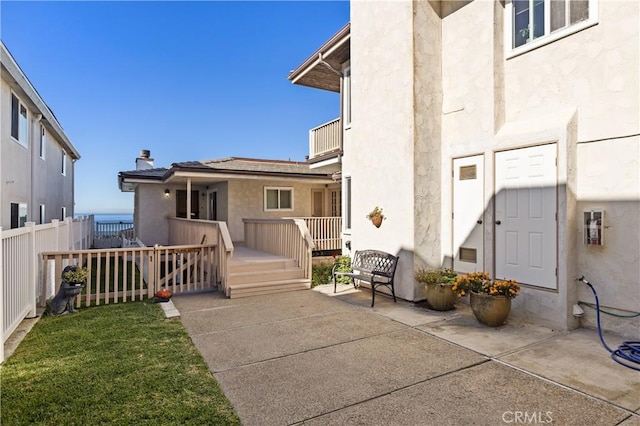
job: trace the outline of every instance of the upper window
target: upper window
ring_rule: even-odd
[[[66,175],[66,169],[67,157],[66,153],[63,148],[62,152],[62,156],[61,171],[62,175]]]
[[[284,188],[266,187],[264,193],[264,201],[265,211],[282,210],[293,210],[293,188]]]
[[[67,215],[67,211],[66,207],[63,206],[61,209],[61,220],[64,221],[66,219]]]
[[[44,125],[40,124],[40,145],[39,154],[40,158],[44,160],[46,157],[46,131]]]
[[[349,127],[351,124],[351,72],[350,65],[344,69],[343,78],[343,113],[344,127]]]
[[[506,17],[509,23],[505,26],[507,30],[508,44],[512,53],[521,53],[585,28],[597,22],[597,0],[513,0],[507,4]]]
[[[11,136],[23,146],[28,147],[28,114],[27,109],[13,93],[11,96]]]
[[[42,203],[39,207],[39,222],[40,224],[44,224],[46,222],[45,209],[45,205],[43,204]]]

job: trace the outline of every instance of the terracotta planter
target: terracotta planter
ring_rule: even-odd
[[[492,327],[498,327],[504,324],[505,321],[509,315],[511,307],[511,300],[505,296],[494,296],[471,292],[470,295],[470,305],[475,316],[480,323]]]
[[[373,216],[372,218],[371,216],[371,221],[376,228],[379,228],[381,225],[383,220],[382,216]]]
[[[458,297],[456,293],[452,291],[452,284],[434,283],[436,284],[425,284],[425,288],[426,300],[431,308],[438,311],[445,311],[453,309],[456,301]]]

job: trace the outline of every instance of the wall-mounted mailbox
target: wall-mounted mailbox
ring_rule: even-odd
[[[604,221],[604,210],[590,210],[584,212],[583,216],[584,232],[584,242],[586,245],[597,246],[603,246],[604,228],[605,230]]]

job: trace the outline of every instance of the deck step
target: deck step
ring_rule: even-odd
[[[232,298],[246,297],[260,295],[276,293],[310,289],[311,283],[309,279],[300,278],[300,279],[279,280],[273,281],[238,284],[229,285],[229,297]]]
[[[263,282],[267,282],[304,278],[304,271],[299,268],[288,268],[286,269],[272,269],[256,271],[242,272],[238,272],[232,271],[229,276],[229,285]]]
[[[230,266],[230,273],[262,272],[269,270],[277,270],[295,268],[297,267],[297,262],[292,259],[281,259],[275,260],[271,259],[265,260],[259,260],[253,259],[244,261],[240,260],[240,261],[232,259]]]

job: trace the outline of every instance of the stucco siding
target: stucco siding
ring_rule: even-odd
[[[311,184],[293,181],[273,180],[230,180],[228,184],[228,218],[227,223],[231,237],[233,241],[244,241],[244,227],[243,218],[261,218],[304,217],[311,216],[311,192],[312,188],[325,189],[323,184]],[[265,211],[264,200],[264,191],[265,187],[293,188],[293,210],[287,211]]]
[[[345,147],[345,156],[350,158],[342,172],[352,176],[352,249],[379,249],[401,256],[396,277],[398,284],[396,288],[397,295],[408,300],[413,300],[414,206],[414,98],[413,5],[409,2],[351,2],[352,123],[350,145]],[[387,218],[378,230],[365,217],[376,205],[382,208]]]
[[[638,23],[640,19],[640,3],[629,1],[599,1],[599,24],[508,60],[505,65],[506,121],[515,121],[561,109],[572,108],[578,110],[578,141],[587,141],[639,133],[640,100],[639,71],[638,61],[640,49],[640,38],[638,34]]]

